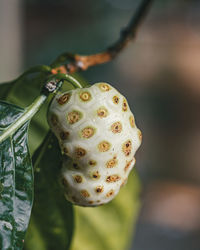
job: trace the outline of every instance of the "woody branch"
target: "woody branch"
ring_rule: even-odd
[[[120,37],[117,42],[116,42],[111,46],[104,51],[96,54],[88,55],[84,55],[65,53],[59,56],[52,64],[52,74],[63,73],[71,74],[80,71],[85,71],[90,67],[108,62],[115,58],[136,36],[137,30],[146,15],[153,0],[143,0],[140,4],[138,8],[127,26],[121,33]],[[69,62],[65,64],[62,63],[68,60]]]

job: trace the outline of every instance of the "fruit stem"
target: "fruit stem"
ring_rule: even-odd
[[[71,84],[72,82],[72,85],[78,88],[83,88],[83,87],[79,81],[70,75],[69,74],[65,74],[66,80],[68,80]]]
[[[70,75],[68,74],[58,73],[58,74],[51,76],[53,78],[57,80],[65,80],[69,82],[76,88],[83,88],[83,87],[79,81]]]

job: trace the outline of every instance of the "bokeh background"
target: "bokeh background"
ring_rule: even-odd
[[[136,117],[137,126],[143,131],[143,144],[136,157],[137,161],[136,171],[138,172],[142,186],[141,197],[141,207],[136,226],[132,235],[132,242],[126,250],[200,250],[200,112],[200,0],[155,0],[144,22],[138,31],[136,40],[132,43],[112,62],[92,68],[80,74],[91,83],[105,81],[112,84],[127,97],[132,110]],[[0,82],[10,80],[22,73],[26,68],[39,64],[49,64],[59,54],[65,51],[84,54],[96,53],[103,50],[113,43],[119,36],[120,30],[125,27],[140,1],[136,0],[72,0],[40,0],[0,0]]]

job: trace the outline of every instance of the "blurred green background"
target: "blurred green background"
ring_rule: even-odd
[[[94,67],[80,74],[91,83],[105,81],[112,84],[127,97],[131,108],[136,118],[137,125],[143,131],[143,143],[136,156],[137,161],[136,168],[140,178],[142,189],[140,194],[141,208],[138,215],[139,184],[134,172],[126,188],[131,190],[127,197],[123,190],[116,202],[121,201],[123,212],[118,222],[112,225],[111,229],[120,232],[120,223],[123,223],[123,213],[126,220],[126,227],[122,226],[122,234],[127,234],[127,243],[119,239],[120,235],[106,231],[106,223],[108,219],[105,214],[100,212],[103,223],[98,221],[99,210],[75,209],[77,226],[74,236],[73,249],[92,250],[100,249],[117,250],[200,250],[200,190],[199,186],[200,180],[200,79],[200,0],[155,0],[147,17],[139,29],[136,40],[132,43],[113,61],[107,64]],[[125,27],[140,1],[136,0],[84,0],[56,0],[28,0],[24,1],[16,0],[0,0],[0,82],[12,79],[29,67],[38,64],[49,64],[59,54],[65,51],[86,54],[94,53],[104,50],[118,38],[120,30]],[[95,227],[91,226],[88,216],[92,222],[96,218]],[[99,232],[95,234],[96,227],[100,228]],[[126,202],[132,196],[131,203]],[[83,233],[85,226],[89,230]],[[94,242],[90,245],[89,237]],[[113,248],[108,248],[110,241]]]

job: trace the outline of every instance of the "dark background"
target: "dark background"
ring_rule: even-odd
[[[137,250],[200,250],[200,157],[200,1],[184,0],[156,0],[143,24],[138,31],[137,39],[132,43],[113,61],[107,64],[94,67],[80,74],[91,83],[105,81],[113,85],[126,96],[133,112],[136,117],[136,123],[143,133],[143,144],[137,155],[137,167],[143,188],[141,196],[142,205],[135,232],[133,234],[132,249]],[[50,0],[36,1],[0,0],[0,81],[9,80],[16,76],[26,68],[38,64],[49,64],[59,54],[65,51],[86,54],[94,53],[104,50],[118,38],[120,30],[127,24],[139,1],[133,0],[75,0],[71,1],[67,0],[57,1]]]

